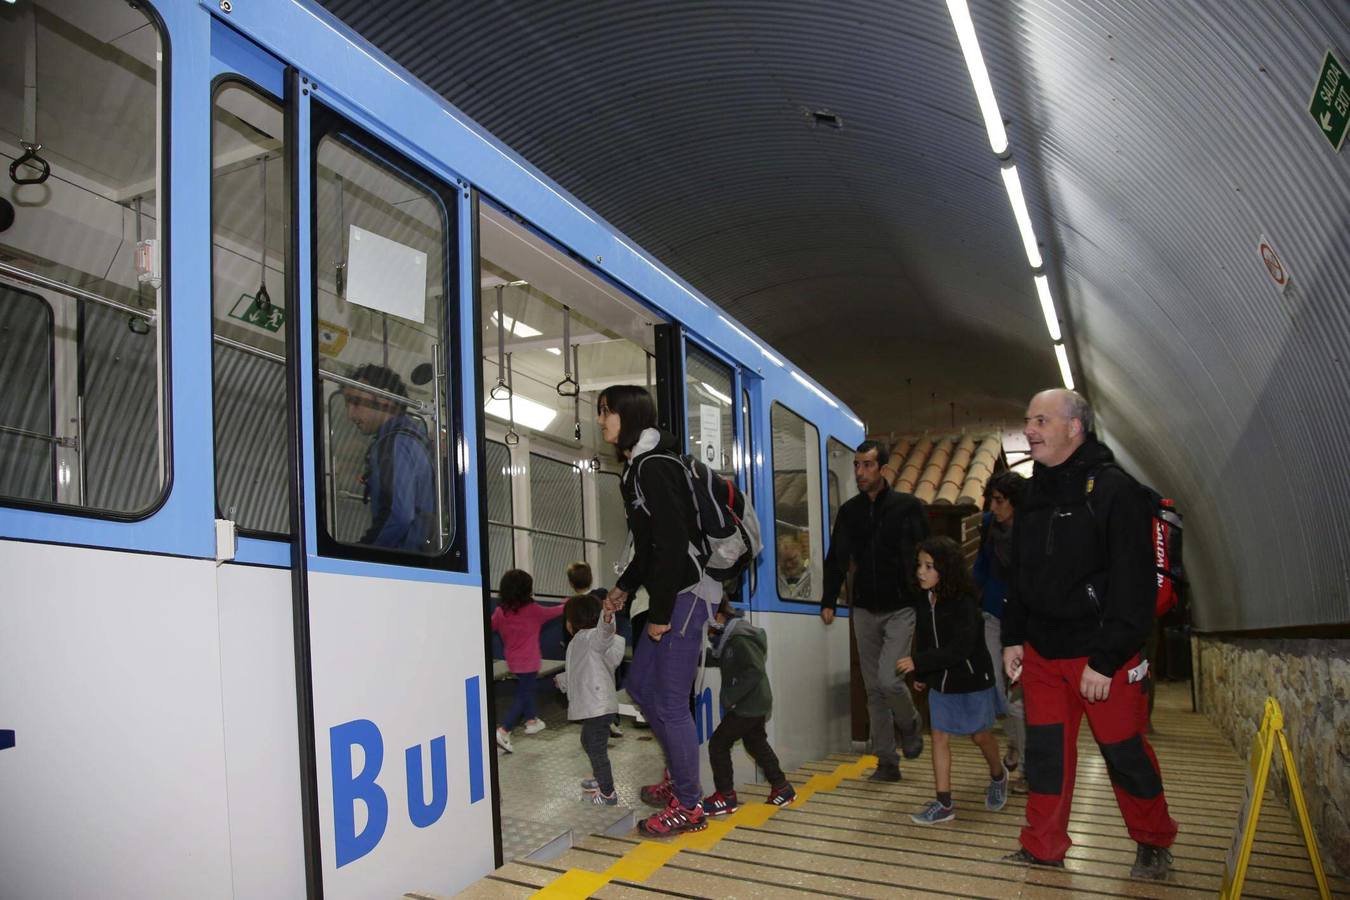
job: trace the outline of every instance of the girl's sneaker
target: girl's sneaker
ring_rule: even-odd
[[[700,831],[707,828],[708,820],[700,803],[691,808],[683,808],[677,799],[672,795],[670,802],[663,810],[639,822],[638,829],[641,833],[655,837],[667,837],[686,832]]]
[[[740,806],[735,791],[724,794],[719,791],[702,800],[702,809],[705,815],[712,816],[727,815],[735,812]]]
[[[663,779],[659,783],[642,787],[640,791],[640,798],[643,803],[658,808],[665,808],[671,801],[673,797],[673,784],[667,770],[663,774]]]
[[[609,733],[611,738],[618,738],[623,736],[623,731],[621,725],[616,721],[612,721],[609,725]]]
[[[788,783],[779,788],[773,788],[768,797],[767,801],[770,805],[777,806],[785,806],[791,804],[797,796],[794,787]]]
[[[935,799],[930,801],[917,813],[911,815],[911,819],[914,823],[922,825],[931,825],[952,820],[955,818],[954,806],[943,806],[940,801]]]
[[[599,790],[598,782],[594,777],[584,779],[579,783],[583,791],[589,793],[593,793]]]
[[[583,792],[581,799],[583,803],[592,804],[600,806],[618,806],[617,790],[606,795],[597,788],[596,790]]]
[[[530,735],[536,734],[542,731],[547,727],[544,721],[536,718],[527,721],[524,726],[524,730],[525,734]]]
[[[1006,804],[1011,777],[1009,771],[1005,768],[1002,779],[991,779],[986,791],[986,808],[991,811],[1000,811]]]
[[[496,730],[496,743],[499,748],[508,754],[514,752],[509,732],[499,726]]]

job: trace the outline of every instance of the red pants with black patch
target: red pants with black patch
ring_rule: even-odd
[[[1108,699],[1091,704],[1082,697],[1078,687],[1088,658],[1046,659],[1025,643],[1021,681],[1024,692],[1027,737],[1025,760],[1028,785],[1027,822],[1020,835],[1021,845],[1040,860],[1061,860],[1071,845],[1068,828],[1076,771],[1079,727],[1084,713],[1106,763],[1116,799],[1131,838],[1138,842],[1168,848],[1176,838],[1177,824],[1169,815],[1156,755],[1144,736],[1148,718],[1147,682],[1128,683],[1128,670],[1140,663],[1137,655],[1113,674]]]

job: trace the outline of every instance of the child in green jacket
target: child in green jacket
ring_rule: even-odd
[[[728,815],[740,807],[735,790],[731,751],[737,740],[743,740],[745,748],[763,771],[772,788],[767,802],[776,806],[790,804],[797,794],[784,775],[776,755],[766,739],[765,723],[772,710],[772,695],[766,671],[767,641],[765,633],[742,619],[725,596],[709,627],[713,655],[720,660],[721,682],[720,704],[724,712],[721,722],[709,740],[709,758],[714,777],[716,792],[702,801],[705,816]]]

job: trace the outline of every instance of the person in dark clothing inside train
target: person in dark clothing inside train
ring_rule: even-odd
[[[1143,489],[1115,463],[1113,453],[1095,437],[1093,412],[1082,395],[1058,388],[1037,394],[1028,407],[1024,426],[1034,464],[1032,480],[1015,516],[1008,597],[1002,627],[1003,659],[1008,679],[1023,684],[1027,732],[1025,754],[1028,799],[1020,849],[1007,858],[1017,862],[1061,867],[1071,841],[1067,832],[1076,768],[1078,731],[1084,714],[1102,752],[1127,829],[1138,845],[1132,876],[1163,880],[1169,871],[1177,824],[1169,813],[1157,758],[1146,738],[1148,665],[1139,657],[1154,615],[1155,573],[1150,541],[1152,511]]]
[[[349,419],[362,434],[371,436],[362,477],[363,492],[371,512],[371,523],[360,540],[361,544],[410,552],[431,553],[438,549],[434,475],[429,440],[423,423],[408,414],[405,406],[384,394],[407,396],[402,378],[387,367],[375,363],[357,367],[350,378],[379,390],[379,394],[348,385],[341,389]]]
[[[895,734],[898,727],[901,735],[901,749],[908,760],[920,756],[923,745],[921,722],[904,678],[895,672],[895,660],[910,655],[918,603],[925,600],[914,578],[917,545],[929,535],[927,519],[921,503],[910,494],[892,490],[881,475],[881,468],[888,460],[887,450],[876,441],[864,441],[855,451],[854,472],[859,493],[843,504],[838,511],[825,562],[820,616],[827,626],[834,620],[837,596],[852,563],[856,564],[852,600],[852,613],[862,675],[867,695],[872,748],[879,762],[870,780],[895,782],[901,779]]]

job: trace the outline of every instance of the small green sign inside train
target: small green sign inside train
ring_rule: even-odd
[[[274,303],[260,304],[255,296],[243,293],[228,315],[233,318],[261,328],[272,333],[277,333],[285,323],[285,311]]]
[[[1350,81],[1345,68],[1328,49],[1308,108],[1318,128],[1331,144],[1334,150],[1339,152],[1350,124]]]

